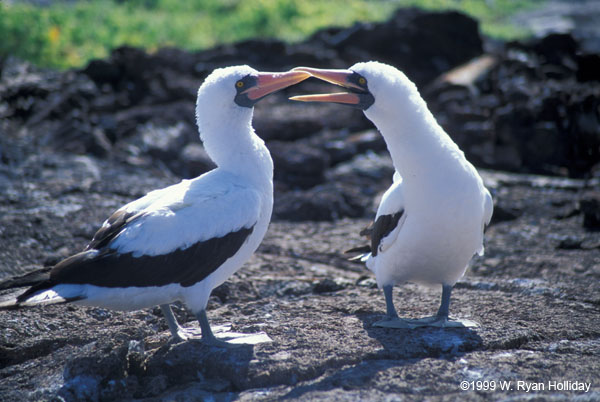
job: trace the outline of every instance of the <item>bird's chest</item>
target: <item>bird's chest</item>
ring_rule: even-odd
[[[446,186],[433,187],[424,185],[412,193],[408,192],[405,196],[406,201],[405,212],[407,216],[406,225],[415,225],[415,230],[419,233],[425,233],[430,237],[445,237],[451,234],[455,234],[473,230],[479,228],[481,223],[481,200],[474,188],[464,186],[456,189]]]

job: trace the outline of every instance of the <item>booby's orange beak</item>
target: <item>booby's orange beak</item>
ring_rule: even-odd
[[[272,93],[300,82],[310,77],[310,73],[302,71],[289,71],[281,73],[279,72],[274,73],[268,72],[260,72],[256,77],[256,84],[241,93],[246,95],[251,101],[255,102]]]
[[[308,73],[314,77],[330,83],[350,89],[351,92],[305,95],[291,97],[290,100],[308,102],[329,102],[350,105],[365,110],[374,103],[374,98],[368,90],[365,78],[350,70],[334,69],[320,69],[305,67],[296,67],[292,71],[300,71]]]
[[[310,75],[320,79],[331,83],[337,85],[347,88],[352,88],[360,91],[364,91],[364,87],[361,86],[357,83],[352,82],[350,78],[355,74],[352,70],[334,69],[321,69],[306,67],[296,67],[291,71],[301,71],[309,73]]]

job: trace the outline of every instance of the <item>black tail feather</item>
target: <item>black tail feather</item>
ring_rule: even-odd
[[[357,247],[344,251],[345,254],[358,253],[364,254],[366,253],[370,253],[371,251],[371,247],[368,245],[363,245],[365,246],[361,246]]]
[[[357,254],[352,257],[348,258],[349,261],[358,261],[362,262],[363,258],[367,257],[370,253],[371,251],[371,247],[367,245],[363,245],[365,246],[361,246],[350,249],[345,251],[346,254]]]
[[[40,269],[39,269],[20,276],[13,277],[1,282],[0,283],[0,290],[3,290],[16,288],[33,286],[38,285],[49,280],[50,276],[50,271],[53,267],[45,267]]]
[[[30,287],[22,293],[15,297],[10,298],[6,300],[0,301],[0,309],[7,309],[18,308],[21,302],[25,301],[27,297],[39,290],[48,287],[49,280],[52,267],[45,267],[27,273],[23,275],[10,278],[0,282],[0,291],[4,290],[27,287]]]
[[[373,226],[372,224],[367,227],[361,230],[359,233],[360,236],[363,236],[370,240],[373,232]]]
[[[27,297],[23,297],[23,295],[21,295],[16,298],[11,298],[4,300],[0,300],[0,310],[13,310],[24,307],[30,307],[34,304],[27,304]],[[86,299],[82,296],[75,296],[77,297],[63,298],[57,298],[49,302],[38,303],[47,305],[54,304],[64,304],[76,301]]]

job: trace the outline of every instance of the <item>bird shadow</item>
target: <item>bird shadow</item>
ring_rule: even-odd
[[[120,339],[116,340],[104,339],[87,346],[79,355],[69,360],[63,370],[64,383],[59,392],[67,400],[74,399],[78,396],[95,388],[110,400],[120,395],[110,392],[117,390],[104,389],[102,384],[121,383],[126,388],[120,389],[124,394],[145,397],[153,397],[167,389],[193,383],[207,389],[222,391],[229,389],[242,389],[245,379],[248,375],[250,363],[254,356],[254,344],[238,344],[231,348],[211,346],[196,340],[191,340],[179,342],[163,341],[148,350],[144,348],[145,340]],[[135,378],[135,381],[124,381],[122,377]]]
[[[316,382],[296,387],[281,399],[299,398],[308,393],[316,391],[328,391],[333,389],[342,388],[346,390],[361,390],[381,372],[391,368],[410,367],[427,358],[436,358],[451,361],[456,360],[466,353],[482,347],[483,342],[477,331],[470,328],[429,328],[401,329],[376,327],[372,324],[381,319],[381,315],[374,312],[363,312],[354,315],[362,322],[363,328],[369,337],[376,340],[382,347],[371,353],[367,353],[363,361],[340,370],[333,371]]]
[[[167,343],[152,353],[144,362],[144,375],[151,378],[155,376],[166,374],[169,386],[174,386],[184,384],[188,382],[197,382],[202,379],[218,378],[223,382],[227,382],[235,388],[241,389],[245,378],[247,378],[251,361],[254,357],[254,344],[237,344],[232,347],[219,347],[211,346],[195,340],[190,340],[177,343]]]
[[[437,358],[455,358],[465,353],[482,347],[483,341],[475,328],[452,328],[420,327],[412,329],[384,328],[372,325],[381,319],[383,315],[372,312],[357,314],[368,336],[376,340],[381,344],[382,348],[379,352],[382,358],[403,359],[432,357]]]

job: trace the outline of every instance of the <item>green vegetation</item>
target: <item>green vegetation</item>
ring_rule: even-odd
[[[416,6],[429,9],[458,9],[478,18],[482,24],[482,30],[489,35],[505,38],[521,37],[528,34],[521,29],[507,24],[507,17],[518,11],[541,4],[544,0],[513,1],[509,0],[333,0],[326,1],[308,0],[185,0],[117,0],[69,2],[56,1],[49,7],[39,7],[20,2],[5,3],[0,0],[0,58],[11,54],[45,67],[64,68],[83,66],[89,59],[105,57],[113,48],[126,44],[153,50],[163,46],[175,46],[196,50],[253,37],[275,37],[290,41],[300,40],[318,29],[328,26],[347,26],[356,21],[384,21],[397,7]]]

